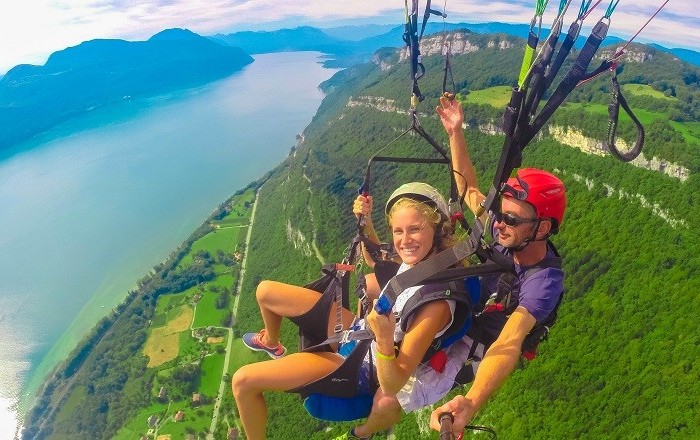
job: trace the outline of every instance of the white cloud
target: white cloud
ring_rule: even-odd
[[[43,64],[51,52],[94,38],[120,38],[130,40],[143,40],[165,28],[182,27],[204,35],[248,28],[259,29],[268,26],[292,26],[310,23],[317,26],[356,22],[404,23],[403,0],[354,0],[350,1],[326,0],[285,1],[277,0],[26,0],[21,2],[7,2],[0,17],[0,73],[19,63]],[[668,46],[699,48],[700,19],[696,2],[692,0],[675,0],[668,3],[664,10],[639,37],[641,41],[655,41]],[[529,23],[534,11],[534,0],[489,1],[485,0],[449,0],[445,2],[433,1],[433,8],[442,9],[445,5],[449,21]],[[663,0],[635,0],[621,2],[612,18],[611,34],[630,38],[659,6]],[[543,21],[548,25],[552,21],[558,1],[551,0]],[[580,0],[572,0],[566,20],[571,21],[579,9]],[[597,20],[609,3],[604,0],[588,21]]]

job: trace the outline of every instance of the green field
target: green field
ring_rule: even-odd
[[[467,95],[459,98],[461,102],[471,104],[480,104],[489,105],[498,108],[503,108],[509,103],[511,88],[507,86],[497,86],[485,89],[472,91]],[[682,134],[686,142],[700,143],[700,122],[684,122],[668,121],[675,130]],[[642,95],[670,101],[678,99],[674,97],[669,97],[647,85],[637,84],[624,84],[622,87],[624,91],[632,95]],[[661,113],[638,108],[634,108],[634,113],[643,125],[647,125],[653,121],[659,119],[668,120],[668,115]],[[576,108],[583,108],[590,113],[608,116],[607,105],[601,104],[573,103],[566,103],[563,107]],[[632,121],[622,109],[619,117],[621,121]]]
[[[139,415],[132,419],[129,423],[122,427],[120,431],[113,437],[113,440],[130,440],[139,439],[141,435],[145,434],[148,430],[148,418],[152,415],[157,415],[161,420],[167,412],[168,408],[168,403],[163,404],[157,403],[145,408],[144,407]]]
[[[217,327],[221,325],[222,320],[230,310],[230,307],[226,309],[217,309],[215,305],[219,293],[207,290],[200,294],[203,294],[197,305],[193,324],[193,328],[197,328],[211,326]],[[214,285],[224,287],[230,290],[233,283],[233,276],[229,274],[220,275],[214,280],[206,285],[207,288]]]
[[[188,433],[200,433],[200,438],[204,438],[202,434],[208,431],[211,423],[211,416],[213,409],[213,405],[203,405],[196,407],[191,407],[190,402],[177,402],[172,404],[168,413],[168,417],[159,428],[158,435],[170,435],[172,440],[179,439],[185,439]],[[177,422],[172,418],[179,410],[183,411],[185,415],[183,421]]]
[[[81,402],[86,394],[86,388],[82,387],[76,387],[70,394],[65,401],[64,405],[66,409],[70,409],[73,407],[77,406],[79,402]],[[55,423],[62,423],[62,414],[65,414],[65,412],[59,412],[56,418]]]
[[[644,126],[646,126],[656,120],[663,120],[668,121],[671,126],[682,135],[687,142],[696,143],[700,143],[700,122],[677,122],[668,120],[668,115],[661,113],[638,108],[633,110],[635,115]],[[608,114],[607,105],[599,104],[565,103],[563,108],[582,108],[589,113],[603,115],[607,118]],[[619,117],[619,121],[632,121],[624,110],[620,110]]]
[[[247,190],[245,193],[239,196],[234,200],[235,204],[231,206],[231,211],[226,217],[214,223],[221,227],[240,226],[248,224],[250,217],[250,212],[255,196],[255,192],[252,190]]]
[[[462,99],[459,100],[464,103],[488,105],[499,108],[505,107],[508,103],[510,99],[512,88],[508,86],[496,86],[490,88],[472,91]]]
[[[199,356],[202,346],[197,340],[192,337],[190,332],[181,332],[180,335],[180,350],[177,361],[181,361],[194,362]]]
[[[233,340],[231,351],[231,356],[230,356],[228,372],[232,374],[242,366],[244,365],[269,359],[266,355],[252,351],[245,346],[240,338]]]
[[[180,267],[184,267],[192,264],[194,254],[200,251],[207,251],[214,257],[219,249],[228,254],[235,252],[239,239],[240,231],[244,231],[247,229],[240,227],[228,227],[224,228],[216,229],[193,243],[191,251],[181,260]]]
[[[498,108],[502,108],[506,106],[510,99],[512,88],[508,86],[496,86],[484,89],[470,91],[468,95],[461,97],[461,101],[465,103],[490,105]],[[624,84],[622,87],[623,91],[632,95],[643,95],[658,99],[673,101],[678,98],[667,96],[648,85],[638,84]]]
[[[219,386],[222,380],[224,360],[224,354],[214,354],[203,357],[202,364],[202,371],[199,391],[206,396],[213,399],[218,393]]]
[[[177,309],[182,305],[186,304],[188,296],[188,291],[172,294],[160,296],[158,299],[155,313],[156,317],[153,321],[163,322],[160,324],[155,324],[155,322],[151,322],[151,327],[156,327],[164,325],[168,320],[174,318],[177,314],[178,311],[172,312],[173,309]]]
[[[672,96],[667,96],[662,92],[655,90],[651,86],[643,84],[623,84],[622,87],[623,92],[628,93],[632,95],[642,95],[651,97],[657,99],[672,101],[678,100],[677,98]]]
[[[593,114],[599,114],[608,117],[608,105],[599,104],[565,103],[562,108],[582,108],[586,111]],[[640,109],[633,109],[635,115],[643,125],[648,124],[655,120],[663,118],[668,119],[667,115],[661,113]],[[621,108],[619,115],[619,121],[631,121],[628,115]]]
[[[673,128],[683,135],[684,139],[688,142],[693,143],[700,144],[700,122],[686,122],[682,123],[674,121],[669,121],[669,122]]]

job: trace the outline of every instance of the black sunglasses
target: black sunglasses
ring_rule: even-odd
[[[528,219],[517,216],[511,213],[496,213],[495,216],[496,221],[501,222],[509,226],[514,227],[523,224],[530,223],[534,223],[538,221],[538,218],[532,218]]]

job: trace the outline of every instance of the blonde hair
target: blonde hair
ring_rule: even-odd
[[[397,210],[407,208],[412,208],[425,218],[426,222],[432,224],[435,232],[433,239],[433,250],[441,251],[454,245],[456,240],[451,222],[436,208],[427,204],[427,203],[406,197],[400,197],[391,207],[386,217],[388,223],[391,227],[391,218]]]

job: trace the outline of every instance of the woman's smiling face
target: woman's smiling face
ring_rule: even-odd
[[[408,265],[412,266],[423,260],[432,251],[435,232],[435,228],[433,224],[429,222],[425,216],[415,208],[410,206],[404,206],[392,211],[390,222],[394,247],[402,261]]]

